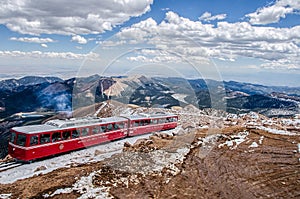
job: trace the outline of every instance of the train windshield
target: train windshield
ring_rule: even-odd
[[[16,144],[20,146],[25,146],[26,140],[26,135],[20,134],[18,134]]]
[[[15,132],[11,132],[10,142],[13,143],[15,142],[16,134]]]

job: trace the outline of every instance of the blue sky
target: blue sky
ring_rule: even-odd
[[[186,0],[126,0],[112,1],[108,0],[98,1],[91,0],[81,1],[49,1],[27,0],[11,2],[7,0],[3,0],[0,10],[0,79],[29,75],[58,76],[64,78],[75,76],[84,76],[96,73],[107,75],[142,74],[168,76],[181,76],[187,78],[209,78],[221,80],[233,80],[271,85],[277,85],[300,86],[300,1],[288,0],[265,1],[261,0]]]

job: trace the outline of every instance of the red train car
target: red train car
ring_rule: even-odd
[[[128,116],[129,121],[128,130],[128,136],[134,136],[144,134],[151,132],[161,131],[175,128],[177,127],[177,123],[178,117],[175,115],[156,114],[154,115],[140,115]]]
[[[15,159],[23,161],[30,161],[54,155],[88,147],[91,146],[131,136],[139,135],[147,133],[175,128],[177,125],[178,116],[171,114],[154,114],[152,115],[142,115],[102,118],[90,118],[92,117],[74,119],[60,120],[52,120],[40,125],[32,125],[20,127],[15,127],[11,129],[11,133],[9,145],[9,154]]]

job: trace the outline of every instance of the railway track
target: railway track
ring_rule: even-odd
[[[0,172],[2,172],[13,168],[18,167],[22,165],[23,165],[23,163],[19,163],[14,161],[8,161],[10,162],[6,162],[0,163]]]

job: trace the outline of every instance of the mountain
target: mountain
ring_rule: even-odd
[[[244,113],[254,111],[271,116],[292,116],[299,113],[300,101],[299,92],[300,94],[300,87],[285,87],[267,86],[255,84],[236,82],[233,81],[225,82],[206,79],[195,79],[189,80],[181,78],[152,78],[157,82],[164,85],[181,96],[180,104],[188,103],[200,108],[209,108],[222,109],[232,113]]]
[[[27,76],[19,79],[12,79],[4,80],[0,81],[0,91],[12,91],[16,89],[18,90],[16,91],[20,91],[23,89],[21,88],[26,88],[27,86],[36,85],[44,83],[50,83],[59,82],[63,82],[63,80],[57,77],[47,77],[31,76]]]
[[[53,77],[33,77],[35,76],[25,77],[17,80],[15,79],[5,80],[0,82],[0,118],[4,118],[19,112],[27,112],[39,110],[64,111],[71,111],[72,108],[85,106],[93,104],[93,103],[103,101],[108,99],[104,91],[114,84],[114,80],[112,78],[102,77],[95,75],[90,77],[80,78],[72,78],[67,80],[63,80]]]
[[[19,112],[27,112],[39,110],[62,111],[71,111],[78,108],[87,106],[110,99],[112,99],[127,104],[133,104],[146,107],[160,107],[169,108],[175,106],[184,106],[191,104],[202,109],[208,108],[221,109],[233,113],[242,113],[254,111],[270,116],[291,116],[299,113],[300,95],[300,88],[282,87],[273,87],[247,83],[235,82],[231,81],[225,82],[206,79],[187,79],[175,77],[148,77],[142,76],[120,77],[102,77],[97,75],[87,77],[73,78],[66,80],[62,80],[55,77],[36,77],[32,76],[19,79],[15,79],[5,80],[0,82],[0,117],[4,118]]]
[[[229,90],[239,91],[244,92],[250,94],[269,94],[273,92],[283,93],[291,95],[300,95],[300,87],[296,87],[278,86],[265,86],[257,84],[245,83],[238,82],[232,81],[224,82],[224,83],[226,89]]]

